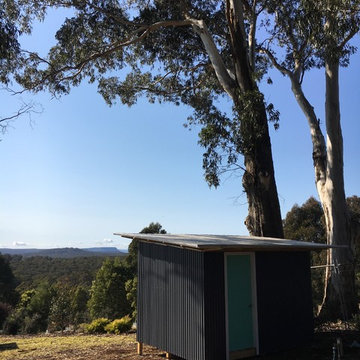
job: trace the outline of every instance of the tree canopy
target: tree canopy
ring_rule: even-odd
[[[216,100],[226,93],[218,80],[211,61],[198,33],[200,29],[205,32],[214,34],[210,44],[218,52],[219,62],[221,56],[230,70],[233,66],[230,61],[230,49],[227,43],[227,24],[224,15],[224,4],[219,1],[195,2],[182,1],[173,2],[163,1],[134,1],[129,5],[124,1],[77,1],[44,1],[43,5],[70,7],[74,9],[74,16],[65,20],[63,24],[56,34],[57,44],[51,48],[47,57],[43,58],[38,54],[32,53],[28,59],[23,75],[18,77],[19,82],[33,90],[42,90],[46,88],[55,95],[68,94],[73,86],[77,86],[84,80],[97,83],[99,92],[108,104],[112,105],[119,101],[130,106],[135,104],[139,97],[146,96],[150,103],[168,101],[178,105],[182,103],[193,108],[195,113],[189,119],[191,124],[198,123],[205,125],[200,134],[200,143],[208,149],[204,155],[205,178],[210,185],[219,186],[219,174],[229,166],[237,167],[238,153],[246,146],[240,132],[239,124],[235,122],[216,106]],[[225,73],[221,76],[231,79],[229,74]],[[222,159],[227,152],[227,159]]]
[[[326,234],[322,208],[320,203],[314,197],[310,197],[305,203],[300,206],[296,204],[292,208],[286,215],[284,222],[284,234],[286,238],[303,241],[321,243],[326,243]]]
[[[130,312],[130,306],[126,298],[125,283],[129,278],[129,270],[117,259],[109,259],[105,260],[102,266],[98,271],[92,285],[90,292],[90,298],[88,304],[90,315],[92,319],[103,317],[110,319],[120,318],[126,315]]]
[[[24,60],[24,71],[15,76],[18,82],[32,91],[48,90],[55,95],[68,94],[73,86],[77,86],[85,80],[98,85],[98,91],[110,106],[118,101],[130,106],[136,103],[139,97],[146,96],[149,102],[166,101],[177,105],[181,103],[194,109],[188,123],[200,125],[199,142],[205,149],[203,160],[206,181],[211,186],[219,186],[222,173],[232,170],[244,171],[243,186],[248,197],[249,215],[246,224],[252,234],[282,237],[283,234],[268,129],[268,119],[277,121],[280,116],[271,104],[267,105],[255,82],[264,74],[264,62],[255,54],[257,18],[262,9],[260,2],[236,2],[232,0],[191,1],[183,0],[174,2],[161,0],[146,1],[82,0],[45,0],[37,2],[44,11],[48,7],[65,7],[73,10],[73,16],[66,19],[56,34],[56,43],[45,56],[33,52]],[[219,99],[227,97],[233,110],[228,112],[219,106]]]
[[[23,34],[30,34],[32,29],[32,22],[36,19],[43,20],[43,8],[39,7],[36,2],[20,0],[0,0],[0,84],[2,84],[1,90],[11,93],[12,95],[16,94],[17,90],[11,89],[10,86],[13,82],[16,73],[19,72],[23,64],[23,60],[26,56],[24,50],[20,48],[19,37]],[[5,114],[0,110],[0,132],[4,134],[6,131],[10,122],[25,114],[31,115],[34,112],[40,112],[39,106],[31,101],[29,102],[20,101],[18,108],[9,113]]]
[[[125,262],[130,269],[134,276],[138,275],[137,274],[137,268],[138,246],[138,240],[134,239],[130,242],[130,243],[128,247],[128,256],[125,258]],[[140,232],[140,233],[151,234],[166,234],[166,230],[162,228],[162,225],[158,222],[151,222],[148,226],[144,227]]]

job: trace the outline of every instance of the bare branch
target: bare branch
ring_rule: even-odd
[[[21,104],[17,111],[11,115],[9,115],[4,117],[0,117],[0,130],[2,134],[5,134],[11,122],[23,116],[24,115],[28,115],[30,119],[33,113],[37,114],[42,112],[42,109],[37,109],[38,104],[36,104],[32,102],[27,103],[21,100]]]
[[[275,57],[269,49],[265,48],[260,48],[259,50],[261,54],[262,53],[266,54],[272,63],[275,68],[279,70],[282,74],[290,77],[293,75],[292,72],[283,66],[280,65]]]
[[[0,118],[0,123],[9,122],[7,121],[13,120],[19,117],[24,114],[29,112],[32,108],[32,105],[26,104],[24,104],[15,114],[2,118]]]

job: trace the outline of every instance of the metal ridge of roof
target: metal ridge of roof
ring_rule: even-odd
[[[201,250],[224,250],[228,249],[235,250],[244,250],[248,249],[269,250],[302,250],[306,251],[313,250],[320,250],[332,248],[346,248],[346,246],[336,245],[331,245],[316,243],[312,243],[294,240],[274,238],[233,235],[219,235],[197,234],[152,234],[130,233],[114,233],[114,235],[119,235],[126,238],[135,239],[158,243],[165,245],[183,247]]]

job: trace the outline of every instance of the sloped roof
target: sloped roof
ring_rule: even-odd
[[[327,249],[341,246],[331,246],[324,244],[306,242],[284,239],[246,236],[232,235],[217,235],[195,234],[151,234],[129,233],[114,233],[114,235],[119,235],[126,238],[134,239],[167,245],[195,249],[205,251],[215,251],[217,250],[232,251],[306,251]]]

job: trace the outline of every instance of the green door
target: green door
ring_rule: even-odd
[[[244,349],[255,348],[253,325],[252,297],[252,288],[251,259],[250,255],[227,255],[226,265],[227,267],[227,282],[228,314],[228,329],[229,351],[232,352]]]

